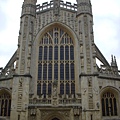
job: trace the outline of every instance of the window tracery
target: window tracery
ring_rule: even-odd
[[[115,94],[114,94],[111,92],[105,92],[102,96],[101,102],[102,104],[102,115],[105,116],[117,116],[117,100]]]
[[[38,84],[41,83],[41,88],[37,87],[43,92],[40,94],[52,94],[52,86],[51,82],[54,82],[54,80],[60,81],[60,85],[58,87],[60,91],[58,92],[61,94],[75,94],[75,75],[74,56],[74,46],[73,41],[69,34],[65,31],[60,28],[56,27],[55,27],[45,33],[41,40],[39,45],[39,49],[38,71]],[[39,96],[39,92],[37,92],[38,94]]]
[[[0,94],[0,116],[10,116],[11,100],[11,98],[10,94],[4,91],[3,90]]]

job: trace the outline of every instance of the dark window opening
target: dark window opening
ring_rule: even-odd
[[[109,92],[105,92],[107,93],[103,94],[101,101],[102,103],[102,115],[105,116],[117,116],[118,112],[117,114],[117,102],[115,97],[113,93]]]

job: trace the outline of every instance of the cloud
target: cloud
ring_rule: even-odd
[[[115,55],[116,56],[119,67],[120,67],[120,58],[119,60],[120,52],[119,54],[120,49],[119,44],[120,46],[120,33],[119,35],[120,27],[119,23],[120,19],[120,10],[119,8],[120,4],[120,0],[96,0],[92,0],[93,11],[94,25],[94,30],[95,42],[103,54],[107,59],[110,64],[111,58],[111,54]]]
[[[5,12],[4,11],[3,7],[1,7],[5,5],[3,1],[0,3],[0,31],[3,31],[6,27],[7,22],[6,24],[7,21],[6,16],[7,16]]]

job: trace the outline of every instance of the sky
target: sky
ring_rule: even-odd
[[[95,43],[98,47],[110,64],[111,62],[111,54],[115,56],[116,56],[117,61],[119,69],[120,69],[120,0],[91,0],[93,12],[94,30],[94,39]],[[5,66],[8,62],[16,50],[17,48],[18,38],[20,26],[20,22],[21,10],[22,4],[24,0],[0,0],[0,67],[5,67]],[[48,1],[48,2],[51,0],[37,0],[37,4],[43,4],[41,3]],[[76,0],[66,0],[73,3],[76,3]],[[64,0],[65,2],[67,1],[65,0]]]

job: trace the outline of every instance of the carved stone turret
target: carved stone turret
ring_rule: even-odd
[[[77,0],[78,7],[77,10],[77,15],[85,13],[87,13],[91,15],[92,15],[92,11],[91,4],[90,0]]]
[[[37,0],[24,0],[22,8],[22,15],[21,16],[28,14],[29,15],[30,14],[34,16],[35,16],[36,10],[36,6]]]
[[[36,4],[37,0],[24,0],[24,3],[27,4]]]

